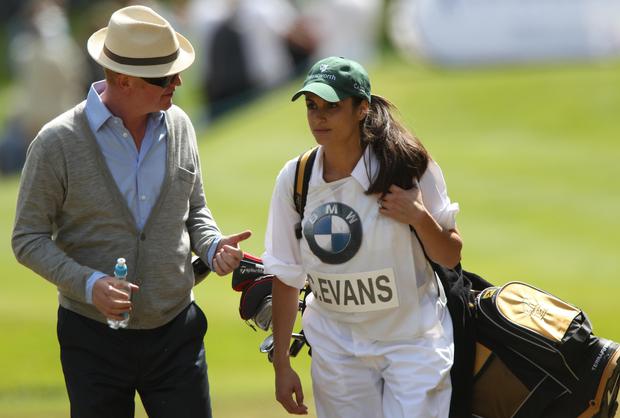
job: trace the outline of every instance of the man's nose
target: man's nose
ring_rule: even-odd
[[[171,83],[175,85],[176,86],[181,86],[182,84],[182,79],[180,73],[178,75],[177,73],[173,79],[172,79]]]

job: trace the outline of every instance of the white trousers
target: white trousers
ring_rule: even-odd
[[[450,371],[454,356],[454,349],[451,318],[445,306],[438,301],[436,306],[422,310],[423,314],[437,317],[436,325],[422,335],[411,340],[383,342],[365,340],[351,332],[349,328],[329,320],[313,309],[308,309],[304,315],[304,331],[312,347],[312,363],[311,367],[315,404],[318,418],[448,418],[451,393]]]

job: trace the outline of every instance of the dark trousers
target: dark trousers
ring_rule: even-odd
[[[113,330],[106,325],[77,314],[62,307],[59,308],[57,332],[61,350],[61,360],[71,407],[71,418],[130,418],[134,416],[134,397],[137,390],[149,418],[212,418],[205,355],[203,340],[207,327],[206,317],[197,305],[192,303],[174,319],[164,326],[150,330]]]

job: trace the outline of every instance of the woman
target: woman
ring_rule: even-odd
[[[318,62],[311,68],[302,88],[292,98],[305,97],[309,127],[320,147],[312,171],[303,219],[303,238],[297,240],[294,226],[301,220],[292,201],[296,159],[289,161],[279,174],[272,199],[263,259],[266,271],[277,276],[273,286],[274,367],[277,399],[290,414],[307,414],[299,378],[290,365],[288,349],[298,306],[299,289],[307,282],[312,289],[303,318],[304,332],[312,348],[313,390],[318,417],[369,418],[448,417],[451,389],[449,373],[454,354],[451,320],[445,305],[445,294],[424,254],[437,263],[449,267],[459,264],[462,243],[455,226],[458,205],[449,201],[441,170],[418,140],[392,117],[393,106],[385,99],[371,94],[368,75],[359,63],[338,57],[329,57]]]

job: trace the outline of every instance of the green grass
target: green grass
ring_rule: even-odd
[[[390,59],[370,68],[374,91],[389,98],[400,108],[403,121],[415,131],[442,167],[452,199],[461,205],[458,224],[464,239],[463,266],[498,284],[511,280],[523,280],[540,287],[584,309],[592,321],[597,334],[620,342],[618,296],[620,263],[620,167],[620,124],[616,121],[620,105],[620,63],[470,71],[439,71]],[[273,182],[283,163],[314,144],[306,128],[304,104],[288,102],[297,82],[272,94],[199,133],[204,177],[208,202],[222,230],[230,234],[250,227],[255,234],[243,248],[258,255],[262,252],[264,229]],[[0,252],[0,277],[4,278],[0,299],[0,326],[3,342],[0,346],[0,418],[66,417],[68,409],[55,334],[56,295],[55,288],[14,262],[9,241],[16,195],[17,179],[0,179]],[[273,370],[256,348],[266,333],[253,331],[237,317],[238,295],[230,289],[228,278],[209,277],[196,290],[196,298],[210,320],[206,340],[214,413],[218,418],[288,417],[273,400]],[[304,354],[294,361],[303,379],[307,398],[311,402],[308,356]]]

